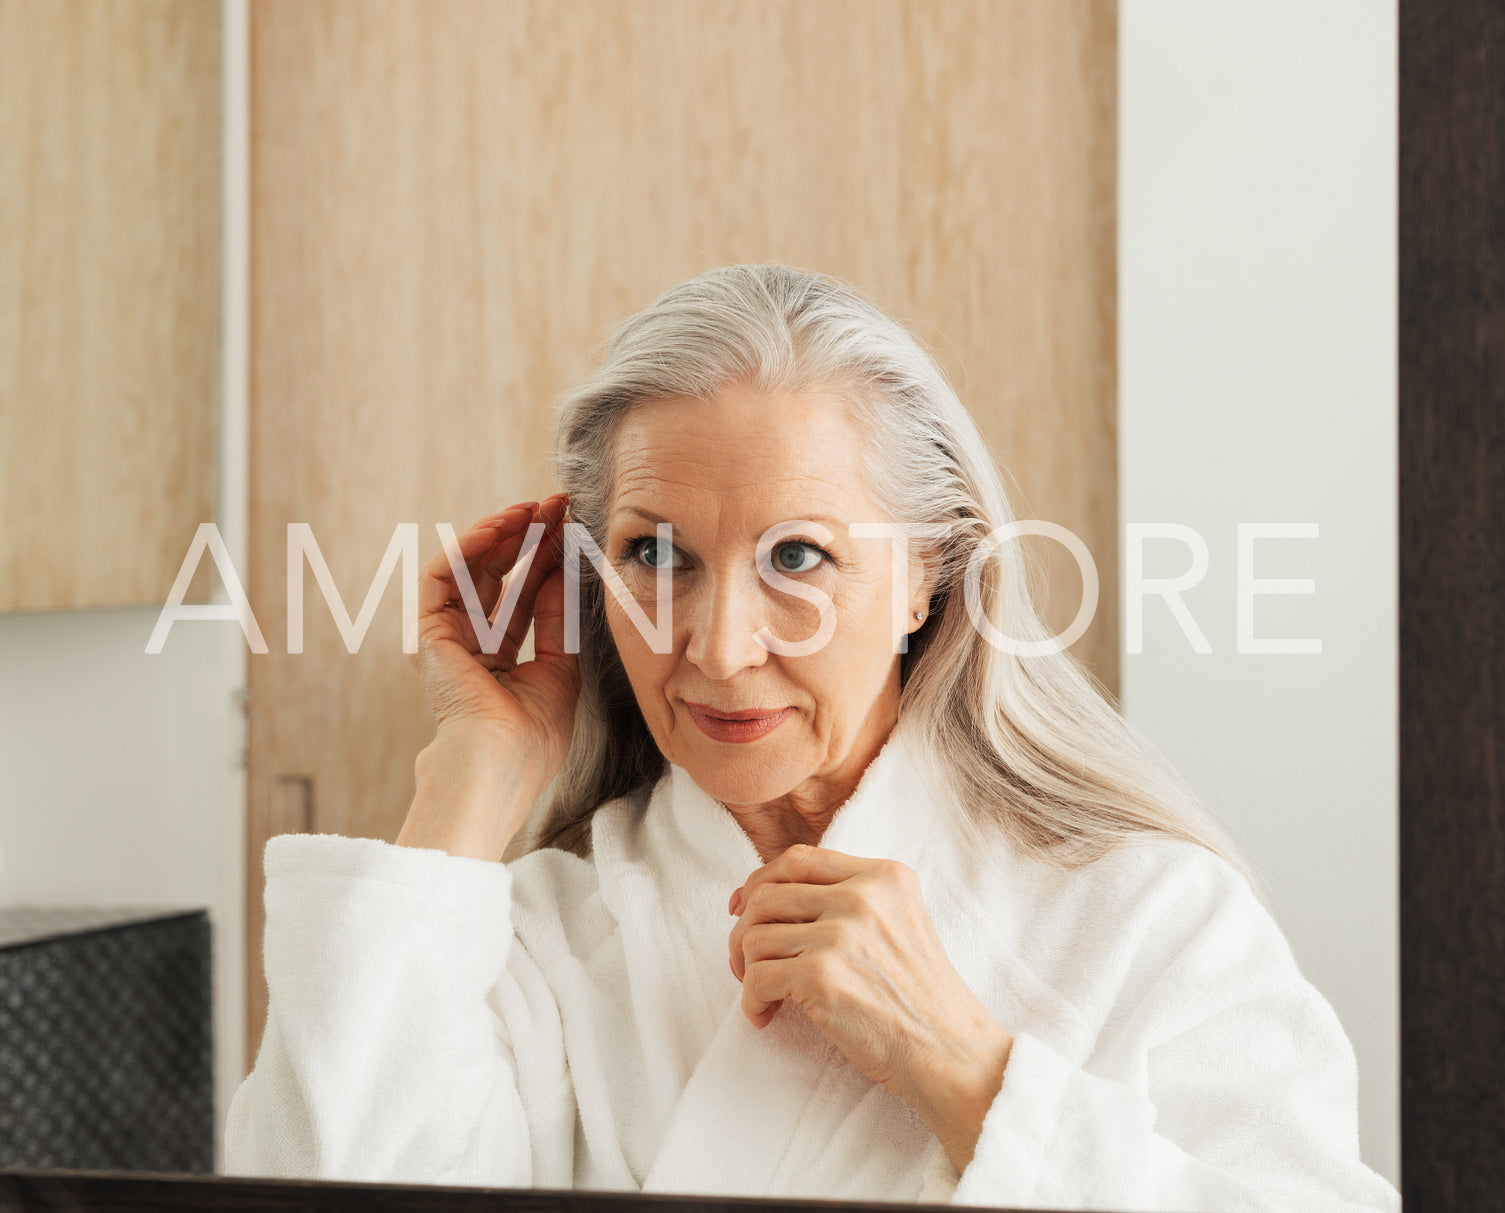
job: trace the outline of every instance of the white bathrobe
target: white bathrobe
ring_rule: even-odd
[[[945,796],[934,794],[905,727],[896,728],[819,844],[853,855],[897,859],[913,867],[948,958],[1015,1042],[971,1162],[960,1175],[914,1110],[860,1073],[789,999],[761,1032],[745,1019],[728,957],[729,896],[762,862],[734,817],[674,765],[652,790],[605,804],[592,818],[592,859],[547,849],[504,864],[337,835],[277,835],[265,846],[265,968],[271,1004],[256,1063],[228,1108],[226,1174],[467,1185],[912,1201],[1043,1208],[1341,1213],[1400,1209],[1396,1190],[1359,1160],[1355,1054],[1328,1002],[1303,978],[1278,927],[1234,870],[1200,846],[1168,839],[1131,845],[1071,874],[1000,845],[985,856],[964,845]]]

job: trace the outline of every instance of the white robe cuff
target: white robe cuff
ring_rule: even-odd
[[[1252,1159],[1249,1168],[1224,1169],[1195,1158],[1154,1129],[1157,1112],[1148,1094],[1121,1082],[1088,1073],[1029,1034],[1016,1034],[1000,1090],[984,1119],[974,1155],[950,1196],[951,1203],[962,1205],[1020,1205],[1035,1208],[1190,1211],[1197,1213],[1313,1213],[1400,1212],[1399,1196],[1391,1186],[1356,1159],[1332,1161],[1332,1174],[1266,1158]]]
[[[503,864],[347,836],[288,834],[269,839],[262,859],[266,873],[264,955],[270,1015],[255,1069],[234,1097],[227,1121],[226,1172],[408,1182],[445,1182],[446,1173],[470,1169],[474,1128],[498,1098],[502,1121],[516,1121],[513,1075],[498,1048],[498,1026],[485,997],[498,981],[514,938],[510,922],[512,873]],[[517,1172],[526,1176],[526,1133]]]
[[[1084,1202],[1104,1207],[1118,1207],[1144,1194],[1153,1157],[1144,1147],[1155,1120],[1155,1108],[1146,1096],[1122,1084],[1086,1074],[1030,1034],[1015,1034],[999,1093],[986,1114],[972,1160],[961,1175],[951,1199],[954,1204],[990,1205],[1057,1202],[1071,1206]]]
[[[441,850],[399,846],[379,840],[328,834],[290,834],[271,837],[263,854],[267,880],[265,958],[269,966],[284,965],[296,970],[283,985],[311,1003],[307,1010],[321,1018],[329,1014],[317,996],[326,992],[333,1000],[348,1001],[351,972],[361,953],[390,962],[402,960],[405,976],[427,971],[443,979],[435,984],[458,1005],[475,1005],[495,983],[504,965],[513,937],[510,923],[512,875],[504,864],[451,855]]]

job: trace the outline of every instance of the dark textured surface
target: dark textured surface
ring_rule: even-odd
[[[346,1184],[225,1177],[192,1178],[171,1176],[29,1175],[0,1172],[0,1213],[55,1211],[65,1213],[194,1213],[209,1209],[263,1213],[534,1213],[749,1213],[765,1210],[843,1210],[847,1213],[926,1213],[954,1206],[894,1203],[775,1200],[537,1190],[510,1190],[406,1185]],[[1009,1213],[1034,1213],[1016,1208]]]
[[[210,947],[210,923],[204,910],[101,926],[100,910],[71,914],[58,911],[8,911],[0,917],[9,942],[0,948],[0,1167],[62,1167],[98,1170],[212,1172],[214,1157]],[[116,919],[140,913],[125,910]]]
[[[123,925],[130,922],[161,918],[183,913],[181,907],[11,907],[0,911],[0,948],[36,942],[104,927]]]
[[[1498,0],[1400,0],[1400,673],[1402,1185],[1406,1213],[1467,1213],[1505,1208],[1505,820],[1501,781],[1505,688],[1505,5]]]

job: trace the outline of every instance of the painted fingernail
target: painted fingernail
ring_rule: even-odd
[[[742,888],[738,887],[731,895],[729,902],[729,914],[736,915],[740,907],[742,892]]]

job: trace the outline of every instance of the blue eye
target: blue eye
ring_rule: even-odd
[[[824,552],[812,544],[802,541],[791,541],[779,545],[775,549],[774,567],[780,573],[800,573],[812,571],[825,556]],[[813,556],[817,559],[811,563],[802,563],[805,556]],[[788,559],[792,552],[793,560]]]
[[[642,557],[644,553],[648,553],[648,559],[642,562],[648,567],[656,570],[662,567],[681,567],[682,563],[665,565],[660,555],[660,545],[656,537],[649,536],[637,539],[632,542],[631,546],[634,557]],[[676,550],[669,544],[666,550],[672,555]]]
[[[772,550],[772,567],[780,573],[799,574],[812,571],[831,558],[825,551],[809,541],[790,540],[776,545]],[[639,567],[656,571],[661,568],[683,568],[687,564],[673,545],[661,545],[655,536],[641,536],[628,541],[625,548],[627,558]],[[674,563],[664,564],[665,551]]]

